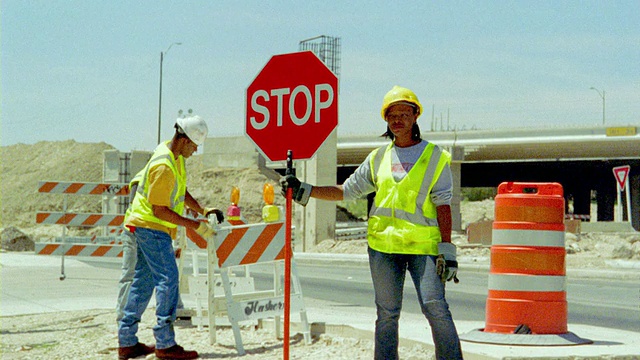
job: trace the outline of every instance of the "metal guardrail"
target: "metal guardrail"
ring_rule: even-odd
[[[64,240],[65,243],[84,244],[116,244],[122,242],[118,238],[118,236],[95,236],[91,237],[83,236],[67,236]],[[53,243],[62,243],[63,241],[62,237],[55,237]]]
[[[357,228],[352,228],[336,229],[335,234],[335,240],[337,241],[358,240],[367,238],[367,227],[355,227]]]

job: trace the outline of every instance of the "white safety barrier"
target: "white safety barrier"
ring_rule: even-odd
[[[191,321],[200,328],[207,318],[211,344],[216,343],[216,317],[226,314],[234,332],[237,352],[241,355],[245,353],[239,326],[240,322],[252,321],[272,318],[276,320],[275,337],[280,336],[280,318],[284,313],[283,275],[284,257],[284,222],[245,224],[241,221],[232,221],[236,224],[223,223],[218,229],[212,240],[214,246],[206,246],[206,241],[187,230],[188,247],[194,254],[194,275],[189,278],[189,292],[196,297],[196,314]],[[307,344],[311,343],[310,331],[296,267],[292,258],[290,308],[292,312],[299,312],[302,331]],[[272,266],[274,283],[273,289],[256,291],[249,269],[249,265],[267,264]],[[207,251],[207,277],[198,275],[197,253],[204,247]],[[245,276],[236,276],[232,273],[239,269],[244,270]],[[206,316],[203,301],[207,303]]]
[[[35,243],[35,253],[41,255],[61,255],[61,272],[60,281],[65,279],[64,256],[105,256],[109,257],[122,256],[122,247],[114,244],[96,245],[87,245],[84,240],[80,244],[66,242],[66,226],[85,227],[104,226],[108,232],[114,236],[110,242],[115,243],[115,238],[121,231],[116,229],[122,225],[124,216],[120,214],[85,213],[73,213],[67,212],[67,195],[93,195],[116,196],[128,196],[129,192],[128,183],[107,183],[40,181],[38,185],[38,193],[63,194],[63,208],[61,212],[36,212],[36,224],[54,224],[63,226],[62,237],[60,243],[49,244]],[[92,243],[98,238],[88,238]]]
[[[89,244],[67,243],[35,243],[35,253],[39,255],[50,255],[73,256],[104,257],[123,257],[123,247],[120,245],[105,245]]]

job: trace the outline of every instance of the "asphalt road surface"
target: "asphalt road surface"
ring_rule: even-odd
[[[67,257],[65,264],[66,280],[60,281],[60,256],[38,256],[28,253],[0,253],[1,275],[0,315],[5,316],[33,313],[115,307],[120,272],[118,259],[99,263],[86,263]],[[568,277],[567,294],[569,323],[589,325],[640,332],[640,283],[636,280],[602,279],[588,279]],[[336,302],[349,306],[368,307],[374,313],[373,293],[369,271],[366,266],[345,266],[297,265],[304,297]],[[467,270],[463,267],[458,276],[460,284],[447,283],[447,298],[455,320],[484,321],[488,275],[486,271]],[[420,314],[415,291],[408,275],[404,294],[403,311]],[[271,270],[255,267],[251,270],[258,289],[272,287]]]

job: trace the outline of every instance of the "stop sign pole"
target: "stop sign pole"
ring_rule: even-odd
[[[295,53],[276,55],[271,58],[249,86],[246,95],[246,112],[245,133],[265,157],[274,162],[286,160],[286,174],[293,175],[293,159],[304,160],[312,158],[321,145],[338,125],[338,79],[312,51],[304,51]],[[290,317],[291,245],[292,189],[288,188],[286,194],[284,301],[284,334],[283,355],[285,360],[289,359]]]
[[[291,272],[291,256],[292,251],[291,240],[292,236],[291,232],[292,220],[292,189],[287,187],[286,196],[285,241],[284,266],[284,326],[283,349],[283,360],[289,360],[290,318],[290,304]],[[293,151],[287,150],[286,175],[293,175]]]

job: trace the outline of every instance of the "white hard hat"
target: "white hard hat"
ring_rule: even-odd
[[[208,128],[206,123],[200,116],[194,115],[196,116],[191,116],[177,119],[176,124],[178,127],[178,132],[182,131],[192,141],[198,146],[203,144],[208,134]]]

